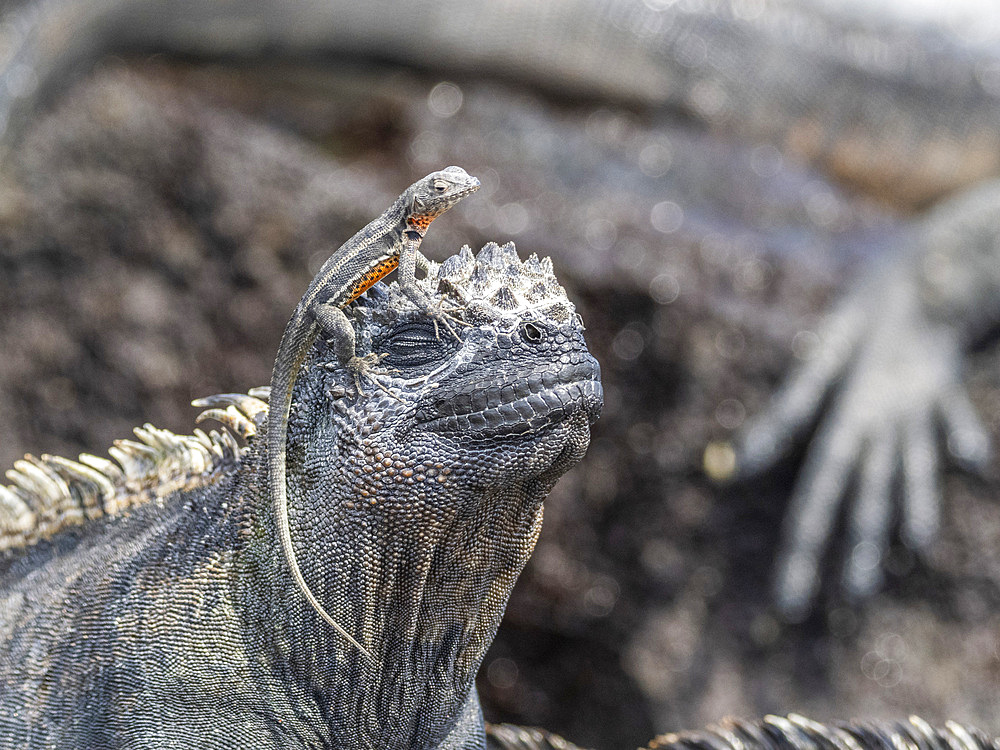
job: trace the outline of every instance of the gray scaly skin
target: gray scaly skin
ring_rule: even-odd
[[[288,435],[289,495],[304,569],[325,609],[362,639],[376,661],[368,660],[329,628],[303,599],[286,565],[266,483],[269,443],[256,435],[264,425],[263,402],[247,396],[220,396],[202,403],[251,441],[245,450],[217,450],[232,439],[186,438],[145,430],[141,444],[119,444],[115,463],[84,456],[80,462],[25,461],[12,476],[17,483],[0,494],[0,528],[11,530],[12,547],[0,570],[0,747],[75,748],[483,748],[486,740],[473,680],[501,618],[509,594],[536,541],[542,518],[542,500],[559,476],[582,457],[603,401],[598,364],[586,350],[579,318],[544,260],[519,261],[513,246],[489,245],[475,259],[467,248],[418,282],[425,295],[460,288],[465,321],[460,340],[436,335],[434,321],[396,285],[375,287],[356,306],[359,355],[382,352],[396,398],[379,391],[363,398],[343,397],[353,380],[332,349],[321,340],[313,347],[295,389]],[[159,474],[182,488],[156,495]],[[32,524],[62,516],[65,521],[32,532]],[[91,508],[101,520],[87,521],[74,512]],[[186,473],[216,454],[202,472]]]
[[[657,737],[649,743],[648,750],[765,750],[791,747],[814,748],[830,748],[834,750],[848,750],[855,748],[937,747],[963,747],[969,750],[993,750],[998,747],[998,741],[975,729],[950,722],[943,728],[934,727],[918,717],[912,716],[906,721],[891,722],[853,723],[840,722],[827,724],[814,721],[799,715],[791,714],[786,717],[772,716],[753,722],[734,719],[728,719],[702,731],[691,731],[668,734]]]
[[[269,458],[268,476],[284,556],[303,595],[324,619],[363,653],[370,653],[326,613],[302,577],[290,535],[286,488],[286,436],[292,392],[299,369],[320,333],[331,340],[339,363],[354,375],[356,389],[361,395],[360,376],[371,375],[371,369],[379,360],[379,354],[356,357],[354,329],[341,308],[353,301],[386,275],[399,267],[398,284],[410,301],[435,320],[441,316],[415,282],[415,270],[427,271],[428,262],[418,249],[425,232],[434,219],[479,188],[480,182],[459,167],[452,166],[428,175],[407,188],[388,209],[347,241],[326,261],[294,310],[280,342],[271,379],[271,405],[268,428]]]

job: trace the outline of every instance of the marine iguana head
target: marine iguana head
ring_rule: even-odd
[[[409,187],[402,196],[407,202],[408,228],[416,231],[422,236],[433,219],[445,212],[465,197],[479,189],[480,183],[478,179],[470,175],[459,166],[450,166],[426,176]]]
[[[288,456],[290,526],[305,579],[327,610],[375,656],[375,663],[365,659],[319,622],[310,608],[301,610],[313,637],[326,639],[338,665],[350,664],[352,683],[327,685],[334,711],[357,710],[334,723],[363,728],[362,734],[383,747],[416,735],[436,747],[468,703],[477,669],[496,631],[512,587],[532,550],[541,527],[542,501],[558,477],[582,457],[603,402],[599,365],[586,349],[581,321],[544,259],[519,260],[513,246],[489,244],[474,258],[468,247],[442,265],[432,264],[424,289],[463,306],[449,311],[463,320],[458,339],[440,329],[395,286],[378,285],[350,309],[357,320],[357,354],[382,353],[383,391],[367,383],[365,396],[355,394],[352,375],[339,367],[333,350],[319,341],[296,386],[289,424]]]

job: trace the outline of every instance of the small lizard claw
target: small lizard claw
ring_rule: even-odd
[[[343,365],[352,375],[358,396],[364,397],[368,395],[362,387],[361,382],[362,378],[367,378],[379,389],[396,400],[402,402],[401,398],[384,385],[380,380],[381,376],[386,374],[385,370],[381,372],[375,369],[388,354],[383,354],[370,353],[362,357],[354,356]],[[341,368],[341,364],[332,362],[323,364],[324,369],[333,371]],[[396,372],[395,368],[387,372]]]
[[[436,306],[429,304],[424,312],[434,321],[435,331],[435,336],[439,338],[438,324],[442,324],[457,341],[461,341],[461,338],[452,326],[451,323],[461,326],[470,326],[467,322],[451,314],[443,308],[444,299],[438,301]],[[459,307],[451,309],[460,310],[464,308]]]

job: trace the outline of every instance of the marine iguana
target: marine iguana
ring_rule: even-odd
[[[916,716],[900,722],[852,723],[821,723],[796,714],[785,716],[768,716],[756,721],[729,719],[701,730],[676,732],[659,735],[648,743],[645,750],[780,750],[791,748],[806,750],[851,750],[906,747],[962,747],[968,750],[996,750],[999,741],[975,729],[949,721],[945,727],[934,727]],[[492,725],[487,727],[488,747],[497,750],[580,750],[562,738],[539,730],[509,725]]]
[[[254,395],[223,395],[199,402],[251,442],[241,450],[228,432],[180,436],[148,427],[135,431],[141,442],[120,442],[111,450],[116,462],[83,455],[78,463],[46,456],[19,461],[1,495],[5,547],[0,614],[0,745],[25,748],[206,747],[484,747],[482,720],[473,679],[498,626],[508,595],[541,530],[542,500],[559,476],[582,457],[602,405],[599,365],[587,351],[580,321],[545,259],[519,260],[512,245],[488,245],[475,258],[467,247],[417,283],[424,294],[460,289],[464,323],[460,341],[435,335],[434,319],[418,309],[398,285],[376,287],[354,305],[359,355],[381,352],[394,395],[346,396],[353,375],[322,366],[337,361],[337,350],[321,340],[311,352],[293,393],[288,435],[289,495],[304,574],[326,610],[358,636],[377,662],[372,662],[328,629],[301,596],[284,560],[266,483],[268,441],[255,438],[266,422],[266,405]]]
[[[403,62],[424,69],[519,79],[550,90],[633,105],[654,113],[670,112],[693,118],[708,130],[775,145],[792,158],[817,165],[831,176],[891,205],[912,211],[1000,171],[1000,107],[995,80],[998,58],[992,48],[967,44],[958,33],[845,9],[837,13],[820,3],[672,3],[577,1],[550,7],[517,0],[479,4],[438,2],[381,12],[377,6],[334,3],[298,3],[294,9],[272,3],[73,2],[48,1],[12,5],[1,33],[8,53],[0,77],[0,123],[8,149],[25,132],[40,102],[49,101],[67,81],[108,52],[171,52],[192,57],[255,59],[264,55],[308,60],[324,55]],[[815,537],[827,540],[834,529],[830,524],[800,539],[793,535],[804,526],[793,519],[777,567],[778,605],[791,620],[808,611],[815,586]],[[816,489],[813,474],[839,472],[829,443],[817,442],[792,505],[830,506],[813,517],[836,518],[839,499]],[[891,506],[887,496],[881,509],[855,516],[866,561],[883,547]],[[906,505],[931,503],[934,517],[939,499],[930,476],[904,468]],[[843,572],[848,592],[857,597],[874,589],[881,575],[867,575],[863,583],[850,559]],[[774,463],[779,452],[739,458],[742,474]],[[934,532],[903,535],[919,549]],[[854,418],[836,405],[826,424]],[[859,390],[857,398],[877,410],[879,401]],[[864,389],[865,377],[850,378],[850,388]],[[747,436],[750,443],[764,444],[767,436]],[[959,356],[953,348],[944,349],[940,358]],[[763,422],[780,418],[781,404]],[[819,431],[822,440],[834,427]],[[731,465],[715,473],[733,473]]]

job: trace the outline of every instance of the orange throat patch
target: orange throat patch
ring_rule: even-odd
[[[423,234],[429,225],[436,217],[435,215],[427,214],[419,214],[415,215],[411,215],[407,221],[408,226],[416,229]]]

